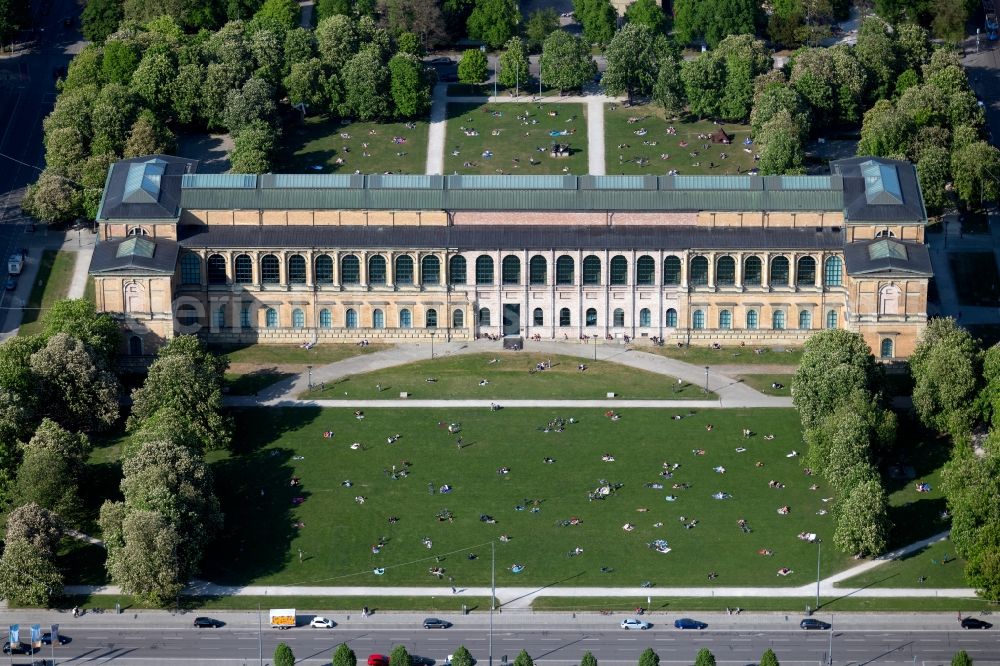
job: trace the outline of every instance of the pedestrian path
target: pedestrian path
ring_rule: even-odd
[[[87,283],[88,273],[94,249],[94,245],[92,241],[89,245],[80,247],[76,254],[74,268],[71,280],[67,292],[67,298],[72,299],[79,299],[84,297]]]
[[[443,175],[446,133],[447,105],[447,84],[437,84],[433,89],[429,129],[425,173],[431,175]]]
[[[590,175],[606,175],[605,157],[604,108],[604,102],[597,97],[588,98],[587,107],[588,141],[588,171]]]

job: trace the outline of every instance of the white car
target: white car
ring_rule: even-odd
[[[314,628],[333,628],[335,624],[332,620],[322,617],[317,616],[312,619],[310,626]]]
[[[621,628],[627,630],[634,629],[645,630],[650,628],[650,623],[633,618],[628,619],[623,619],[620,624]]]

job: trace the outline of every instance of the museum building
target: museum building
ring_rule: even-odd
[[[112,164],[97,217],[98,241],[91,264],[98,309],[116,315],[126,330],[124,351],[135,356],[149,355],[175,333],[196,333],[213,342],[306,343],[362,341],[469,340],[481,337],[663,341],[667,344],[775,346],[800,345],[816,330],[839,327],[861,333],[879,358],[908,357],[926,323],[928,283],[933,274],[924,237],[926,216],[914,166],[904,161],[861,157],[832,162],[830,175],[757,176],[375,175],[329,174],[197,174],[197,161],[155,154]]]

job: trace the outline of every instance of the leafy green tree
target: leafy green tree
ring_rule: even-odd
[[[550,87],[558,89],[561,95],[565,90],[576,90],[594,79],[597,72],[597,68],[587,43],[582,39],[560,30],[551,33],[545,41],[540,60],[540,73],[543,82]]]
[[[177,121],[182,124],[193,124],[200,114],[201,94],[206,74],[205,68],[199,64],[194,63],[183,65],[178,69],[177,76],[170,89],[170,98],[171,108]]]
[[[938,318],[929,322],[910,358],[910,369],[914,381],[913,398],[914,407],[925,425],[947,432],[954,437],[961,437],[970,433],[975,422],[978,410],[974,402],[979,389],[980,352],[974,339],[951,318]]]
[[[725,83],[726,72],[724,62],[708,51],[701,54],[693,60],[684,61],[681,65],[681,75],[690,113],[698,118],[715,117],[719,116],[719,105],[722,95],[722,90]]]
[[[102,61],[102,69],[103,79],[110,83],[128,84],[131,80],[133,74],[139,63],[139,59],[134,46],[124,41],[114,40],[106,43],[104,49]]]
[[[349,60],[343,71],[343,81],[346,104],[357,118],[364,121],[388,117],[390,108],[391,77],[389,69],[381,61],[372,49],[365,48]]]
[[[1000,171],[1000,150],[984,141],[978,141],[954,150],[952,157],[952,172],[955,188],[960,198],[972,206],[980,206],[987,200],[996,200],[1000,195],[1000,184],[995,177]]]
[[[166,54],[150,52],[140,61],[131,78],[131,89],[139,100],[150,110],[158,111],[168,108],[172,84],[178,73],[177,67]]]
[[[964,650],[959,650],[953,657],[951,661],[951,666],[973,666],[973,661]]]
[[[896,421],[893,413],[878,406],[866,390],[859,388],[849,393],[837,407],[816,425],[805,432],[805,439],[810,444],[804,464],[826,477],[830,484],[843,495],[859,483],[877,475],[873,467],[876,458],[895,441]]]
[[[881,98],[865,113],[861,131],[861,139],[858,145],[858,155],[869,155],[886,157],[903,155],[911,144],[916,129],[908,116],[898,113],[892,102]]]
[[[357,31],[360,50],[372,50],[383,63],[387,62],[393,51],[391,37],[387,31],[379,25],[373,17],[361,16],[357,21]]]
[[[65,333],[80,340],[96,353],[96,357],[100,362],[110,366],[116,358],[120,342],[120,330],[116,322],[109,314],[97,311],[94,303],[86,299],[63,299],[53,304],[43,317],[42,339],[47,340],[59,333]]]
[[[12,336],[0,346],[0,388],[18,397],[14,399],[22,403],[26,412],[30,412],[33,406],[35,379],[30,368],[30,356],[45,346],[45,339],[39,335]],[[19,438],[26,433],[20,429],[15,437]]]
[[[555,9],[551,7],[546,7],[532,11],[524,25],[525,36],[529,49],[534,52],[540,51],[547,37],[559,28],[559,16]]]
[[[767,648],[764,652],[761,657],[759,664],[759,666],[780,666],[777,658],[775,654],[771,648]]]
[[[967,582],[974,587],[981,598],[988,599],[1000,599],[1000,522],[992,522],[983,526],[978,532],[973,553],[966,564],[965,575]]]
[[[508,88],[518,85],[523,87],[527,84],[529,73],[529,62],[528,53],[524,43],[519,37],[513,37],[505,44],[506,50],[499,56],[499,64],[498,79],[500,84]]]
[[[716,666],[716,659],[710,650],[706,648],[701,648],[696,655],[695,662],[695,666]]]
[[[37,552],[49,558],[56,554],[58,545],[63,535],[64,527],[62,521],[58,515],[35,503],[29,503],[18,507],[11,511],[7,518],[5,542],[23,541],[29,544]]]
[[[1000,456],[993,441],[982,457],[977,456],[969,446],[958,446],[954,448],[952,458],[946,463],[942,472],[942,486],[952,518],[951,542],[960,556],[970,560],[978,554],[981,534],[985,526],[1000,524],[1000,504],[995,501],[1000,492]]]
[[[61,573],[52,561],[34,548],[31,544],[21,540],[7,541],[3,554],[0,558],[0,593],[12,607],[34,606],[49,607],[52,599],[61,595],[63,586]]]
[[[121,0],[88,0],[81,16],[81,25],[84,38],[92,42],[101,43],[110,35],[116,31],[123,18],[123,9]]]
[[[669,21],[662,7],[657,4],[656,0],[637,0],[633,4],[629,5],[625,13],[626,20],[630,23],[635,23],[645,25],[651,29],[655,34],[665,34],[669,26]]]
[[[318,20],[322,20],[338,14],[350,17],[353,13],[352,0],[318,0],[315,9]]]
[[[580,666],[598,666],[598,662],[592,653],[588,650],[581,659]]]
[[[403,118],[412,118],[425,115],[431,106],[431,81],[425,66],[416,56],[399,53],[390,60],[389,67],[393,105],[397,116]]]
[[[726,70],[726,80],[723,97],[720,103],[720,113],[725,120],[743,122],[749,117],[753,99],[753,83],[756,77],[772,70],[772,55],[762,41],[754,39],[751,35],[732,35],[722,40],[715,49],[715,56],[724,59]]]
[[[44,140],[46,151],[46,167],[61,174],[76,174],[80,166],[89,155],[87,142],[76,127],[69,126],[67,127],[59,127],[45,133]]]
[[[305,104],[309,107],[316,109],[323,109],[327,103],[324,75],[322,63],[317,57],[293,64],[290,72],[284,79],[283,84],[292,105]]]
[[[390,666],[411,666],[411,656],[404,645],[396,645],[390,654],[389,662]]]
[[[81,514],[81,503],[79,497],[79,484],[89,446],[85,438],[67,432],[49,419],[44,419],[35,434],[24,447],[21,465],[18,470],[14,495],[16,504],[21,505],[35,504],[71,520],[79,518]]]
[[[458,77],[461,82],[466,83],[480,83],[485,81],[487,77],[488,64],[486,55],[478,49],[467,49],[463,53],[458,65]]]
[[[357,666],[357,659],[353,650],[345,643],[341,643],[336,649],[333,654],[332,661],[332,666]]]
[[[41,411],[66,427],[87,430],[98,430],[108,428],[117,420],[119,412],[117,380],[95,356],[94,352],[81,341],[65,333],[57,333],[48,339],[46,346],[33,354],[30,361],[32,370],[38,381],[37,389]]]
[[[646,648],[641,654],[638,662],[639,666],[658,666],[660,659],[658,654],[651,648]]]
[[[294,666],[295,662],[295,658],[292,649],[286,644],[282,642],[276,646],[273,657],[273,662],[274,666]]]
[[[412,32],[401,32],[396,39],[398,53],[413,55],[421,59],[426,53],[424,46],[421,42],[420,37]]]
[[[102,88],[94,102],[91,120],[93,130],[92,153],[97,154],[107,152],[121,154],[129,130],[136,117],[137,110],[132,93],[124,84],[110,83]]]
[[[885,491],[878,479],[872,479],[858,485],[838,504],[836,513],[837,525],[834,535],[834,542],[843,552],[866,556],[873,556],[883,553],[887,544],[890,525],[888,517],[888,502]]]
[[[483,42],[493,49],[498,48],[507,42],[515,35],[521,20],[521,17],[516,0],[476,0],[474,8],[468,19],[467,26],[469,37]]]
[[[949,202],[949,194],[947,187],[951,180],[951,165],[949,152],[947,148],[936,146],[925,147],[916,165],[918,178],[926,207],[931,214],[940,213]]]
[[[514,666],[534,666],[533,660],[527,652],[526,650],[522,649],[515,659]]]
[[[266,121],[273,117],[276,107],[274,102],[272,87],[264,80],[257,77],[252,77],[238,90],[232,90],[228,93],[223,114],[223,121],[230,132],[237,134],[244,128],[256,121]]]
[[[36,430],[34,435],[28,443],[25,449],[44,450],[52,453],[73,465],[82,469],[91,450],[90,442],[84,434],[72,433],[64,429],[57,423],[48,418],[43,418]]]
[[[801,170],[805,153],[800,128],[787,110],[780,110],[762,126],[760,133],[756,137],[760,152],[759,170],[762,175],[777,175],[797,172]]]
[[[607,67],[602,79],[602,84],[608,93],[615,95],[625,92],[631,102],[636,95],[650,95],[656,81],[659,61],[664,48],[650,28],[641,24],[629,23],[617,32],[605,50]]]
[[[932,29],[935,36],[954,44],[960,43],[966,36],[965,30],[969,12],[967,3],[957,2],[942,2],[936,4],[937,11],[932,24]]]
[[[464,645],[460,645],[456,650],[452,656],[452,666],[473,666],[473,660],[471,655],[468,650]]]
[[[166,125],[147,109],[142,111],[131,129],[123,151],[123,157],[127,158],[155,154],[172,154],[175,144],[175,138]]]
[[[673,4],[675,37],[680,44],[693,44],[703,41],[712,49],[727,36],[737,34],[753,34],[760,14],[760,5],[752,0],[676,0]]]
[[[833,412],[845,397],[860,387],[874,394],[873,390],[878,384],[879,370],[869,347],[860,334],[838,329],[829,329],[818,332],[805,342],[803,356],[792,383],[793,389],[793,403],[798,410],[804,428],[809,429],[818,424],[822,418]]]
[[[904,22],[895,26],[896,44],[901,69],[909,69],[919,72],[930,60],[932,50],[930,37],[926,29],[916,23]]]
[[[869,91],[870,99],[879,100],[888,98],[892,91],[896,76],[899,72],[897,48],[891,26],[877,16],[869,16],[862,21],[854,51],[859,61],[866,72],[869,82]]]
[[[265,0],[258,11],[254,14],[254,21],[258,20],[280,26],[286,29],[291,29],[297,27],[300,21],[300,9],[298,3],[293,0]]]
[[[103,52],[102,48],[94,44],[88,44],[71,60],[68,66],[66,76],[57,84],[57,88],[64,94],[85,86],[99,86],[103,84],[103,75],[102,62]]]
[[[75,219],[81,212],[79,195],[73,186],[66,178],[48,169],[43,171],[38,180],[28,188],[22,201],[21,207],[27,214],[42,222],[53,223],[63,223]]]
[[[681,67],[680,63],[670,58],[666,58],[661,61],[656,82],[653,87],[652,96],[653,101],[663,109],[665,114],[669,118],[676,118],[683,114],[686,103],[684,85],[681,75]]]
[[[277,28],[272,24],[267,27],[263,27],[254,31],[248,41],[248,46],[256,65],[254,76],[265,81],[275,89],[279,85],[286,66],[282,50],[287,30],[283,27]]]
[[[265,173],[271,170],[271,157],[275,149],[276,139],[274,129],[266,122],[259,120],[253,122],[241,130],[234,138],[234,147],[229,157],[232,173]]]
[[[320,59],[330,72],[339,72],[357,52],[358,46],[358,36],[355,22],[347,16],[340,14],[336,14],[320,21],[315,31],[315,36]]]
[[[128,511],[124,504],[106,501],[100,512],[100,522],[108,554],[106,566],[110,578],[121,587],[124,593],[134,595],[155,605],[165,606],[176,599],[184,585],[183,577],[176,554],[181,545],[181,537],[163,515],[153,510]]]
[[[791,86],[783,84],[773,84],[768,86],[755,95],[750,117],[751,132],[755,136],[759,135],[763,128],[764,124],[773,118],[781,111],[787,111],[798,129],[799,138],[805,139],[809,134],[811,123],[811,112],[808,105],[800,94]]]
[[[618,17],[617,13],[609,0],[573,0],[574,14],[582,26],[584,38],[588,44],[596,44],[602,46],[609,44],[614,36]]]

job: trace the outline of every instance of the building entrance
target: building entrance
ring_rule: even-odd
[[[520,304],[503,304],[503,336],[518,336],[520,333]]]

